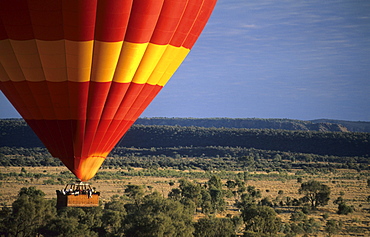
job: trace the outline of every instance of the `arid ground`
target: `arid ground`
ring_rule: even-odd
[[[370,236],[370,203],[368,199],[370,195],[370,187],[367,187],[367,181],[369,177],[369,171],[341,170],[336,172],[326,173],[321,173],[313,175],[307,174],[301,175],[303,182],[310,180],[316,180],[328,185],[331,189],[330,199],[329,204],[323,207],[319,207],[318,211],[312,212],[308,217],[312,217],[324,226],[327,219],[333,219],[344,222],[342,231],[334,236]],[[122,179],[98,180],[90,182],[92,186],[102,193],[100,197],[103,203],[108,200],[114,195],[124,195],[125,185],[129,184],[144,185],[148,193],[152,191],[157,190],[165,196],[174,188],[178,186],[178,178],[150,177],[129,176]],[[276,203],[289,197],[298,199],[304,195],[298,193],[301,184],[294,178],[289,178],[295,173],[287,173],[285,178],[274,179],[266,176],[263,178],[257,178],[253,176],[245,182],[247,186],[251,185],[260,190],[263,198],[267,197],[271,200]],[[48,199],[56,198],[56,194],[55,190],[64,188],[64,184],[45,184],[45,180],[50,178],[44,177],[37,179],[18,176],[3,176],[0,182],[0,203],[9,207],[16,198],[19,191],[22,187],[34,186],[43,191]],[[57,175],[68,170],[63,167],[25,167],[27,173],[36,173],[53,175]],[[354,212],[347,215],[341,215],[337,214],[338,206],[332,202],[341,196],[345,200],[346,204],[354,207]],[[285,222],[289,222],[291,213],[295,211],[297,207],[285,207],[276,208],[279,213],[279,217]],[[228,210],[219,215],[226,216],[227,214],[238,215],[238,210],[232,205],[235,199],[231,198],[227,200],[229,202]],[[21,174],[21,167],[0,167],[0,173],[4,174],[13,172],[13,174]],[[115,172],[119,170],[111,169],[109,170],[100,170],[107,172]],[[205,182],[208,180],[194,180],[200,182]],[[169,184],[171,181],[176,184],[172,186]],[[327,236],[323,234],[317,236]]]

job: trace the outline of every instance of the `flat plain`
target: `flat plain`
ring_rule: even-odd
[[[336,170],[335,172],[311,174],[304,173],[300,176],[303,182],[311,180],[319,181],[330,187],[331,191],[329,204],[323,207],[319,207],[317,211],[311,212],[308,216],[321,224],[321,230],[323,230],[327,220],[332,219],[343,222],[342,231],[334,236],[370,236],[370,204],[369,200],[370,192],[367,182],[370,176],[369,171],[359,171],[347,169],[348,170]],[[27,187],[34,186],[44,192],[47,199],[51,199],[56,198],[56,190],[64,188],[67,183],[59,182],[52,184],[44,181],[50,180],[50,177],[57,177],[59,174],[69,172],[65,167],[26,167],[22,169],[21,167],[0,167],[0,174],[7,174],[12,173],[12,176],[3,175],[0,181],[0,204],[10,206],[17,197],[19,190],[23,187]],[[162,193],[165,198],[172,189],[178,187],[178,178],[170,177],[140,176],[125,176],[118,179],[114,178],[110,179],[99,179],[88,182],[101,193],[100,197],[103,204],[108,201],[114,195],[124,195],[125,186],[129,184],[141,185],[145,186],[146,193],[149,193],[155,190]],[[247,186],[253,186],[261,191],[262,197],[259,199],[267,198],[275,203],[284,200],[288,197],[300,199],[303,195],[297,192],[301,185],[297,180],[295,172],[287,173],[278,179],[261,172],[250,172],[250,178],[245,180]],[[298,207],[285,206],[275,207],[283,223],[291,223],[291,214],[299,209]],[[338,206],[332,202],[339,197],[343,197],[347,205],[354,207],[354,212],[347,215],[340,215],[336,213],[338,210]],[[233,206],[234,198],[227,198],[228,207],[226,211],[217,215],[222,218],[228,214],[235,215],[239,214],[238,210]],[[15,175],[27,172],[26,173],[40,174],[41,178],[29,178],[24,175]],[[116,173],[123,169],[102,169],[98,172],[111,172]],[[205,183],[208,179],[191,179],[199,183]],[[327,236],[322,231],[317,236]],[[199,214],[193,218],[200,218],[203,214]],[[223,183],[226,183],[227,179],[222,179]],[[213,173],[217,176],[217,171]],[[174,186],[169,184],[174,182]]]

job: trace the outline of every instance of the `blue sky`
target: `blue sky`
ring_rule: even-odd
[[[303,1],[287,0],[283,1],[269,0],[219,0],[212,16],[203,33],[185,61],[170,81],[144,113],[141,117],[200,117],[263,118],[286,118],[307,120],[322,118],[360,121],[370,121],[370,1],[366,0],[310,0]],[[2,94],[0,100],[0,117],[15,117],[19,116],[11,107]]]

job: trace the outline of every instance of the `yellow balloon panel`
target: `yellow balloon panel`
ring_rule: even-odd
[[[11,40],[0,40],[0,60],[1,64],[4,69],[3,73],[6,75],[0,77],[0,81],[24,81],[26,80],[20,67],[19,63],[11,45]]]
[[[44,73],[42,68],[42,64],[40,59],[37,45],[36,40],[31,40],[21,41],[11,40],[11,44],[13,48],[15,55],[26,80],[36,82],[41,81],[45,81]]]
[[[180,64],[176,65],[171,63],[175,60],[181,62],[183,61],[190,50],[182,47],[177,47],[170,45],[166,48],[166,49],[161,59],[156,66],[156,67],[151,75],[148,79],[147,83],[152,85],[156,85],[163,86],[167,83],[170,78],[162,79],[165,74],[169,74],[173,75],[176,70],[180,65]]]
[[[107,154],[102,154],[102,156],[97,156],[93,155],[86,159],[76,159],[74,165],[75,169],[71,171],[76,174],[76,176],[80,178],[82,180],[90,180],[96,173],[99,169],[101,165],[104,161]]]
[[[114,77],[113,81],[122,83],[126,83],[131,82],[133,77],[136,72],[138,65],[139,65],[148,45],[148,43],[136,43],[124,42],[123,45],[117,67]]]
[[[10,79],[6,71],[2,65],[1,63],[0,65],[0,82],[2,82],[9,81]]]
[[[188,54],[190,50],[189,50],[185,48],[179,48],[183,50],[175,50],[178,51],[175,58],[173,58],[172,62],[170,62],[168,67],[167,69],[157,84],[163,86],[167,83],[178,68],[184,60]]]
[[[95,41],[93,51],[92,73],[91,77],[91,81],[100,82],[108,82],[112,81],[120,54],[122,46],[122,42],[105,42]]]
[[[93,52],[94,41],[75,41],[65,40],[66,53],[65,51],[66,57],[66,62],[68,77],[68,81],[77,82],[85,82],[90,81]]]
[[[65,44],[65,40],[51,41],[46,41],[36,40],[37,47],[39,54],[38,52],[40,58],[46,81],[51,81],[55,82],[66,81],[68,80],[67,75],[66,67]]]
[[[157,45],[149,43],[144,55],[132,81],[135,83],[141,84],[146,83],[148,79],[157,65],[161,58],[162,58],[163,54],[168,46],[169,45]]]

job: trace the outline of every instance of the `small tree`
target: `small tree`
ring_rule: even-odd
[[[232,188],[233,190],[236,186],[236,183],[234,181],[230,180],[229,179],[226,183],[226,187],[231,190]]]
[[[56,212],[55,203],[52,201],[44,199],[45,193],[33,187],[23,188],[19,192],[17,200],[14,201],[12,205],[12,211],[8,217],[5,223],[7,223],[7,231],[10,236],[36,236],[37,233],[39,233],[39,229],[55,216]]]
[[[299,212],[295,212],[291,214],[290,219],[292,221],[302,221],[307,219],[307,215],[301,211],[297,211]]]
[[[225,208],[225,204],[226,204],[224,200],[224,196],[222,190],[218,189],[210,189],[209,192],[211,199],[212,210],[216,213],[219,211],[223,212]]]
[[[194,224],[195,230],[194,235],[195,237],[216,236],[221,236],[228,237],[235,236],[235,226],[231,219],[227,218],[201,218]]]
[[[122,197],[118,198],[113,196],[111,201],[106,203],[105,206],[102,217],[102,225],[104,230],[107,234],[118,235],[118,234],[123,232],[124,231],[123,226],[125,218],[127,214],[125,207],[124,209],[124,204],[125,204]]]
[[[256,191],[255,186],[248,186],[247,189],[248,193],[254,198],[259,198],[263,195],[261,195],[261,191],[257,189]]]
[[[201,206],[202,213],[208,214],[211,213],[212,209],[212,198],[208,190],[204,188],[202,188],[201,193],[200,208]]]
[[[134,185],[127,185],[125,190],[124,191],[128,197],[129,196],[134,201],[137,206],[139,205],[141,200],[145,193],[143,188],[142,186]]]
[[[222,182],[219,176],[214,175],[209,179],[208,183],[209,189],[217,189],[221,190],[222,188]]]
[[[184,179],[180,179],[179,182],[180,183],[179,187],[181,191],[181,195],[183,198],[182,202],[184,203],[185,202],[192,201],[197,207],[199,203],[199,199],[201,198],[201,186],[189,181],[189,180]]]
[[[301,184],[301,188],[299,189],[299,193],[305,195],[302,200],[305,202],[310,202],[312,210],[313,209],[317,209],[318,206],[322,206],[327,205],[330,198],[330,187],[321,183],[317,181],[311,180],[312,181],[305,182]]]
[[[181,190],[178,188],[174,188],[169,192],[168,197],[168,198],[179,201],[181,198]]]
[[[49,221],[42,227],[40,233],[44,236],[69,236],[98,237],[98,233],[97,233],[92,229],[99,229],[101,226],[101,207],[91,208],[87,209],[81,208],[72,208],[68,207],[62,209],[58,211],[58,215],[54,218]]]
[[[258,233],[268,234],[272,236],[277,233],[280,229],[281,225],[281,219],[277,217],[277,215],[273,208],[266,206],[246,205],[242,211],[242,217],[246,225],[246,231]]]
[[[125,226],[124,230],[125,236],[144,236],[148,237],[163,236],[180,236],[189,237],[193,236],[194,229],[192,223],[192,212],[179,202],[171,199],[164,199],[161,194],[155,191],[154,193],[144,196],[138,208],[128,209],[126,218],[125,219]]]
[[[311,235],[316,233],[319,232],[320,228],[320,226],[319,222],[317,222],[312,218],[305,218],[302,220],[297,222],[291,223],[289,232],[288,232],[287,236],[296,236],[296,234],[302,235],[305,236],[311,236]]]
[[[325,227],[325,231],[327,232],[329,237],[339,232],[341,228],[341,223],[339,222],[334,221],[336,220],[328,220]]]
[[[339,204],[338,205],[338,209],[337,214],[341,214],[348,215],[348,214],[353,212],[353,207],[349,206],[345,203],[344,202]]]

